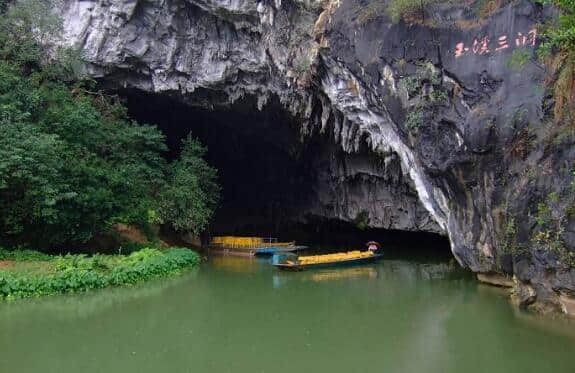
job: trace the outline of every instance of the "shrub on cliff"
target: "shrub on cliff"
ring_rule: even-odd
[[[387,11],[389,15],[393,22],[398,22],[400,19],[413,18],[419,19],[422,23],[425,23],[425,15],[426,9],[429,5],[442,2],[447,0],[392,0],[387,7]]]
[[[543,29],[543,41],[540,46],[538,52],[541,57],[546,60],[551,72],[552,76],[549,81],[553,87],[553,93],[555,102],[554,111],[555,119],[575,126],[575,1],[571,0],[543,0],[542,3],[555,5],[560,11],[560,15],[555,21],[546,25]]]
[[[46,247],[84,243],[96,234],[107,231],[112,224],[119,222],[143,226],[159,220],[179,230],[190,230],[197,233],[205,227],[214,209],[218,193],[215,181],[215,170],[209,167],[202,158],[201,146],[192,140],[185,144],[182,159],[171,165],[161,156],[166,149],[163,134],[155,127],[136,123],[128,118],[126,109],[117,98],[95,90],[92,82],[73,80],[77,60],[73,51],[62,50],[39,43],[39,38],[49,40],[54,31],[60,29],[51,14],[49,3],[41,0],[22,0],[13,5],[0,21],[0,152],[0,240],[12,244],[23,244]]]

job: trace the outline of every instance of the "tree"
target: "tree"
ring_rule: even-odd
[[[180,159],[172,164],[169,169],[167,186],[160,194],[160,218],[162,222],[168,222],[177,231],[188,231],[198,235],[204,229],[211,219],[219,198],[220,189],[217,183],[217,171],[206,163],[203,158],[206,150],[201,144],[190,135],[183,141]]]
[[[184,144],[181,159],[169,165],[162,155],[167,149],[163,134],[155,127],[131,121],[119,98],[96,90],[90,81],[71,81],[65,77],[66,64],[47,51],[41,40],[50,40],[50,33],[60,29],[53,21],[51,11],[43,0],[21,0],[8,9],[0,25],[5,34],[0,36],[0,238],[4,243],[32,245],[42,247],[73,245],[85,242],[119,222],[144,226],[150,223],[153,217],[162,216],[162,222],[180,230],[191,230],[197,234],[212,216],[217,198],[216,172],[201,159],[206,149],[190,137]]]

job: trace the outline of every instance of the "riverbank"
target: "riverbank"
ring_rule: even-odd
[[[167,249],[145,248],[127,255],[97,255],[89,256],[77,254],[76,255],[52,256],[29,250],[19,250],[11,251],[0,249],[0,300],[4,300],[51,295],[65,293],[73,293],[108,287],[136,284],[157,277],[163,277],[178,273],[186,268],[196,266],[200,261],[200,256],[194,251],[184,248],[171,248]]]

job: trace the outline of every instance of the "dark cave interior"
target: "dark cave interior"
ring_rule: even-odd
[[[304,142],[300,141],[299,124],[276,100],[270,100],[261,111],[257,109],[256,100],[249,98],[238,100],[230,107],[211,110],[182,103],[173,97],[147,94],[136,91],[121,92],[126,101],[130,117],[140,122],[155,125],[165,134],[169,150],[165,157],[169,159],[177,158],[181,142],[190,132],[208,148],[207,161],[218,169],[219,182],[222,187],[222,200],[209,230],[210,235],[252,235],[269,236],[317,245],[327,244],[356,247],[369,240],[378,240],[386,243],[386,247],[413,252],[422,247],[425,253],[433,252],[435,256],[449,254],[447,239],[436,234],[379,229],[359,229],[355,224],[338,220],[309,216],[302,217],[298,212],[306,207],[317,194],[314,190],[318,184],[317,168],[322,166],[322,151],[329,142],[326,137],[317,136]]]

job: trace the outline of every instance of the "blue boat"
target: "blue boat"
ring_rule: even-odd
[[[257,248],[253,249],[255,255],[264,256],[275,255],[273,254],[287,253],[294,252],[302,250],[307,249],[307,246],[297,246],[293,245],[295,246],[275,247],[271,247]]]

